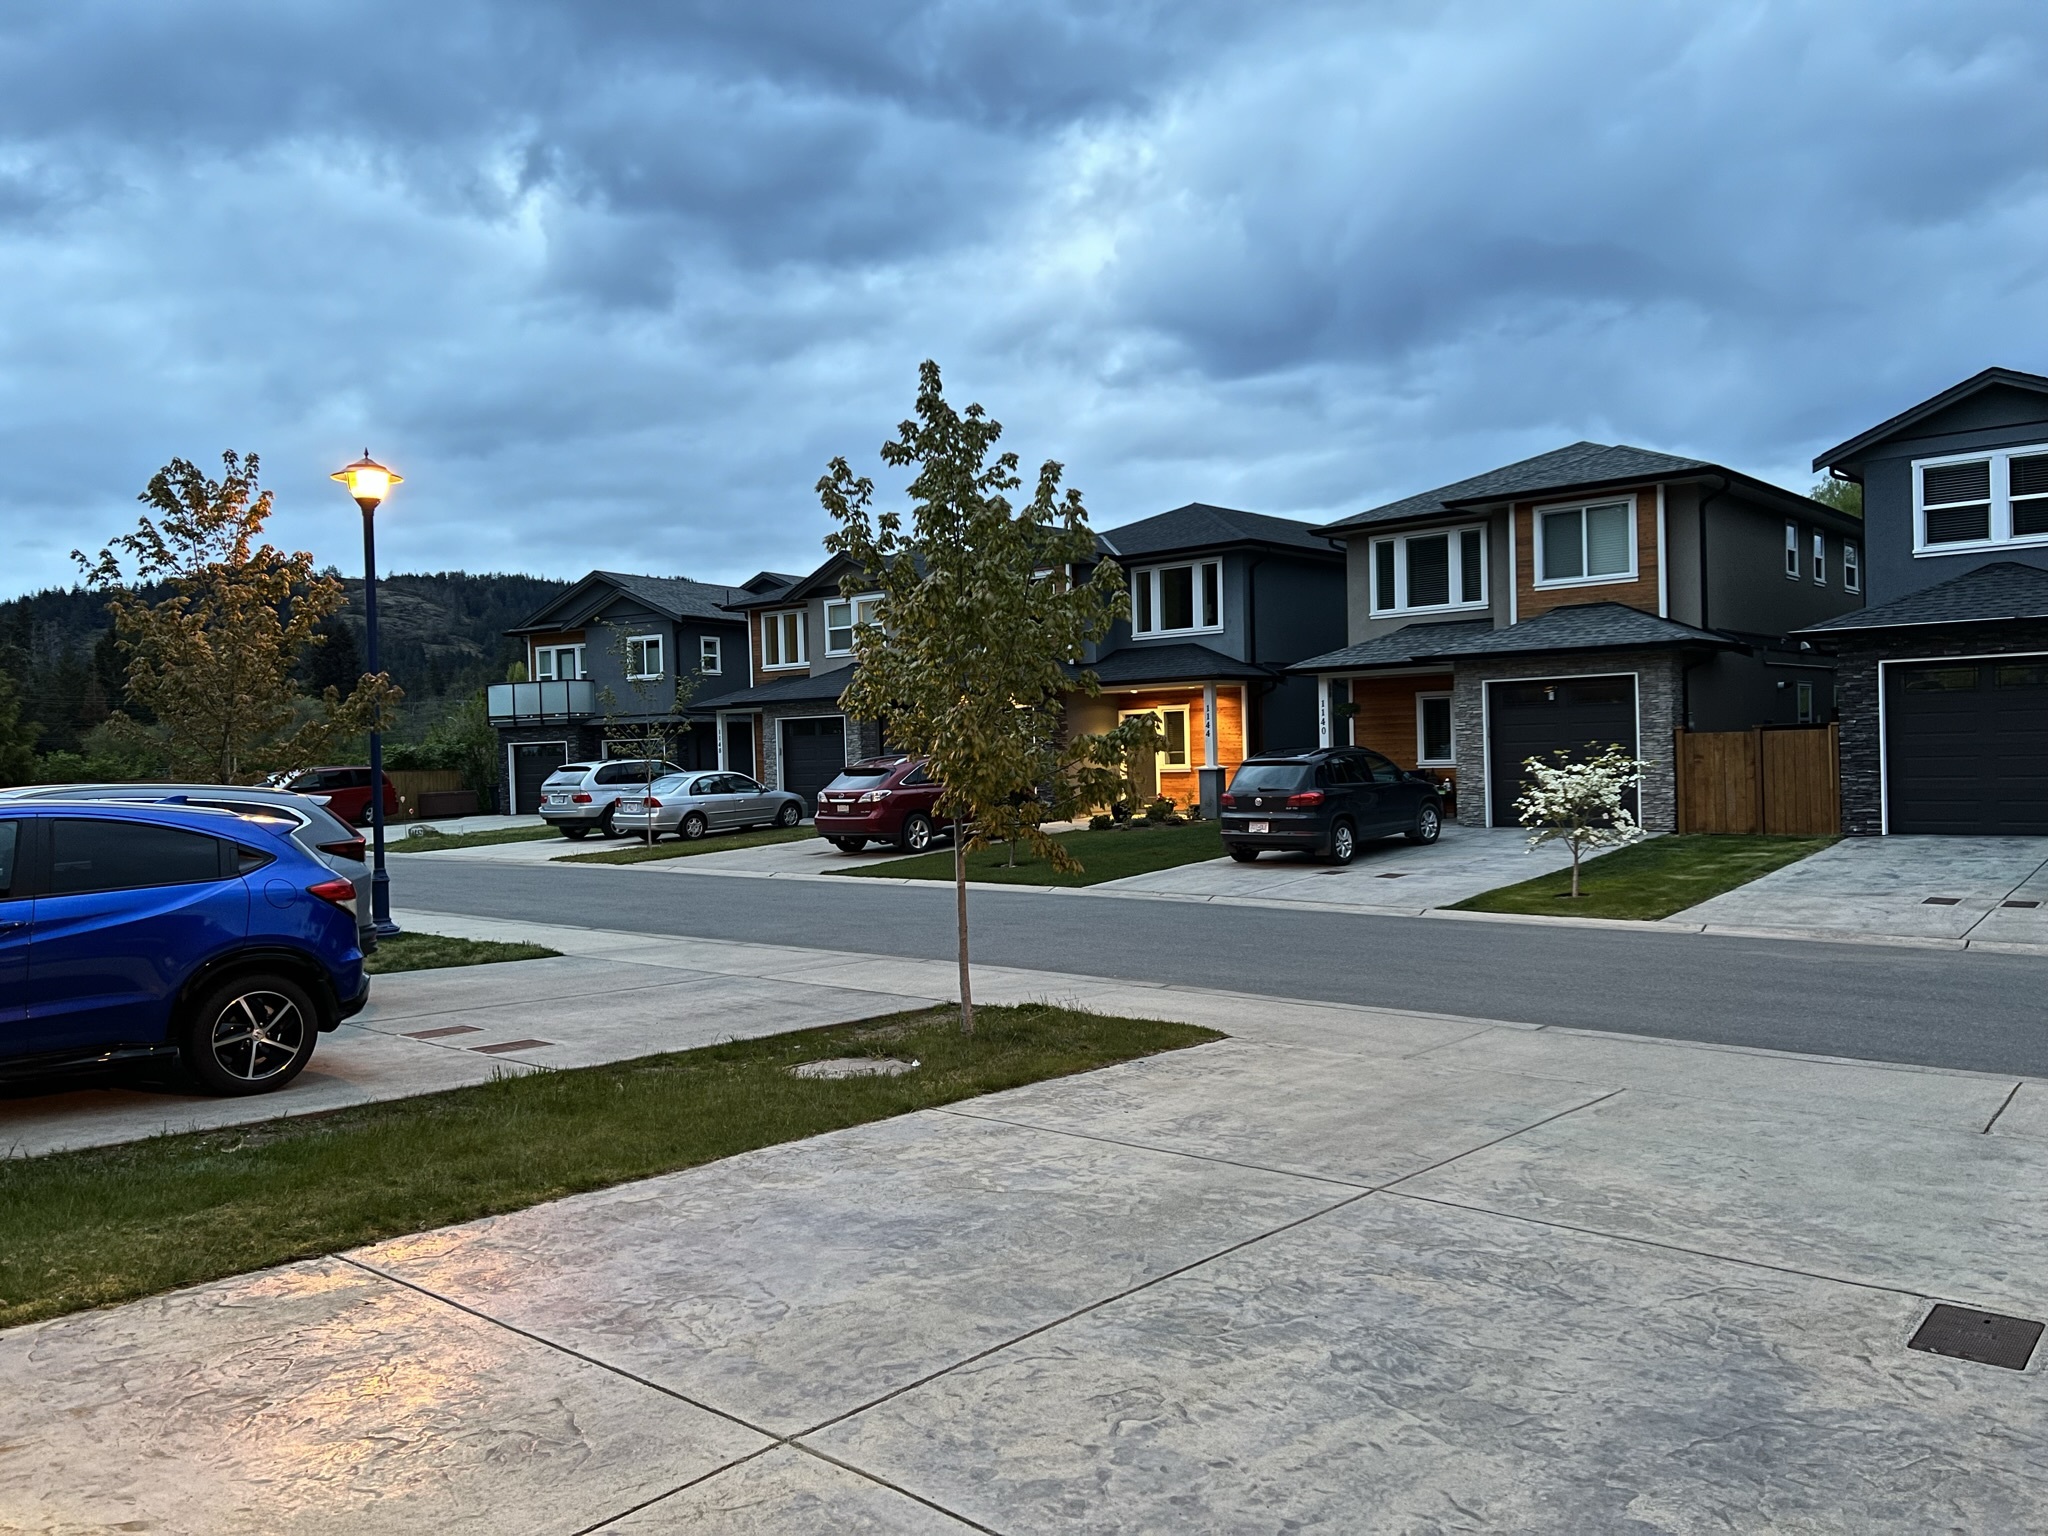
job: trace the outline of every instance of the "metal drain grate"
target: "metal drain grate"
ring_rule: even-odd
[[[2036,909],[2042,904],[2036,900],[2006,900],[2001,905],[2006,908],[2023,909]]]
[[[1960,898],[1932,896],[1924,899],[1923,904],[1945,906],[1953,906],[1959,904]]]
[[[478,1053],[497,1054],[547,1046],[552,1042],[536,1039],[523,1039],[514,1041],[480,1046],[469,1048]]]
[[[407,1038],[428,1040],[466,1033],[481,1032],[478,1026],[455,1025],[443,1027],[407,1032]]]
[[[1909,1343],[1908,1348],[2013,1370],[2024,1370],[2045,1329],[2042,1322],[1936,1303]]]

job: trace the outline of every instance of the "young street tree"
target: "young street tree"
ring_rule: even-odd
[[[215,481],[187,460],[176,459],[155,475],[139,498],[154,510],[92,561],[73,551],[92,588],[107,592],[116,635],[127,656],[127,695],[158,720],[172,774],[217,782],[242,782],[311,762],[363,731],[401,696],[385,674],[360,676],[345,697],[332,685],[316,700],[304,697],[293,674],[306,648],[320,642],[319,625],[345,604],[341,582],[316,573],[309,552],[287,554],[259,540],[272,509],[272,493],[258,489],[258,456],[229,453],[223,454],[224,476]],[[141,592],[167,586],[169,595],[150,603]],[[131,575],[117,550],[133,559]]]
[[[604,719],[604,735],[609,746],[627,745],[640,756],[642,771],[641,799],[649,798],[657,767],[675,748],[675,738],[690,727],[685,711],[696,684],[659,653],[650,658],[644,637],[634,638],[619,629],[611,649],[633,701],[625,705],[608,685],[597,692]],[[650,848],[657,838],[652,818],[647,819],[642,837]]]
[[[1097,554],[1080,493],[1061,487],[1062,465],[1044,462],[1029,501],[1016,506],[1008,494],[1022,486],[1016,453],[989,457],[1002,428],[977,404],[957,412],[944,398],[939,367],[922,364],[915,413],[880,451],[885,464],[910,470],[911,526],[896,511],[873,512],[874,485],[836,457],[816,488],[838,526],[825,543],[859,570],[842,589],[882,594],[874,622],[855,633],[856,666],[840,705],[852,717],[885,721],[891,741],[931,759],[930,774],[945,786],[939,809],[956,821],[954,860],[962,1030],[975,1028],[969,962],[966,853],[986,844],[989,829],[1015,837],[1062,869],[1075,861],[1031,819],[1013,814],[1015,798],[1040,791],[1060,694],[1075,689],[1094,691],[1092,674],[1076,679],[1064,670],[1127,609],[1124,576],[1107,558],[1078,579],[1075,573]]]
[[[1531,832],[1529,843],[1532,849],[1551,841],[1563,841],[1572,855],[1570,899],[1580,898],[1580,862],[1587,851],[1625,845],[1646,835],[1624,803],[1624,793],[1636,783],[1644,765],[1614,745],[1599,755],[1581,762],[1565,751],[1556,752],[1554,764],[1532,756],[1523,764],[1533,781],[1514,804],[1520,820]]]

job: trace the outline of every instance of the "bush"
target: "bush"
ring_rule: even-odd
[[[1112,830],[1118,825],[1116,818],[1106,813],[1098,813],[1091,816],[1088,823],[1090,829],[1096,831]]]
[[[1175,802],[1167,797],[1161,796],[1150,803],[1145,809],[1144,815],[1146,820],[1156,824],[1165,822],[1175,814]]]

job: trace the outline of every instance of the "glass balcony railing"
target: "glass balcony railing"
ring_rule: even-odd
[[[594,682],[581,680],[493,684],[487,688],[487,704],[490,720],[495,724],[568,720],[588,717],[597,713]]]

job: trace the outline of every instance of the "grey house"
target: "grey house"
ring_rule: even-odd
[[[745,623],[725,606],[793,579],[767,572],[736,588],[681,579],[594,570],[509,633],[524,640],[527,649],[526,682],[491,685],[487,692],[489,712],[501,742],[511,810],[522,814],[537,809],[540,783],[562,762],[642,754],[650,737],[664,742],[664,755],[685,767],[717,766],[720,746],[709,729],[694,728],[670,706],[681,688],[692,711],[748,683]]]
[[[1348,644],[1297,665],[1320,683],[1319,741],[1372,747],[1405,768],[1429,770],[1455,789],[1457,818],[1466,825],[1513,825],[1527,758],[1618,743],[1648,765],[1639,786],[1638,816],[1654,831],[1676,827],[1673,731],[1826,723],[1834,710],[1832,661],[1789,633],[1860,607],[1864,577],[1861,523],[1823,504],[1717,464],[1627,446],[1582,442],[1358,513],[1318,530],[1345,545],[1348,558]]]
[[[1993,367],[1818,455],[1814,466],[1863,485],[1869,606],[1804,632],[1838,657],[1843,825],[1851,833],[2048,835],[2048,377]]]

